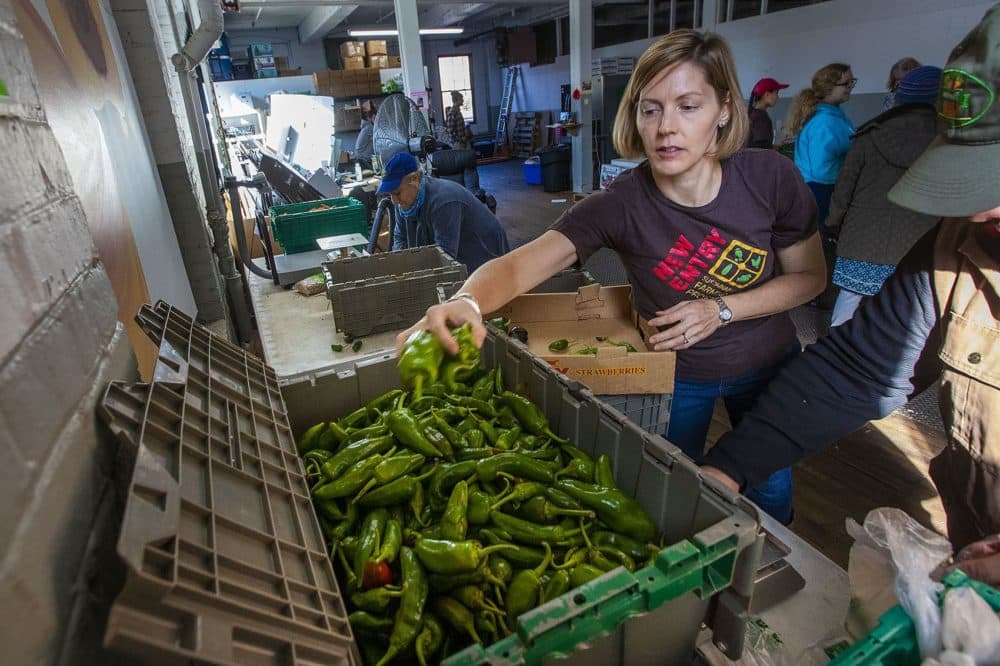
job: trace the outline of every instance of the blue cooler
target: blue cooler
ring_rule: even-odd
[[[537,157],[531,157],[523,163],[525,182],[532,185],[542,185],[542,169],[540,159]]]

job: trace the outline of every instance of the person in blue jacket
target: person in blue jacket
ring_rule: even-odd
[[[436,244],[458,261],[466,265],[470,273],[489,260],[503,255],[510,251],[509,241],[503,228],[493,213],[466,188],[450,180],[431,177],[422,173],[415,158],[410,153],[402,152],[392,157],[386,165],[385,172],[377,194],[388,194],[395,205],[397,214],[393,238],[392,251]]]
[[[819,230],[824,237],[824,227],[834,186],[851,144],[854,127],[840,106],[848,100],[857,81],[849,65],[841,63],[833,63],[823,67],[813,75],[810,87],[802,90],[796,97],[788,118],[788,129],[796,138],[794,154],[794,161],[808,186],[815,196],[819,210]]]

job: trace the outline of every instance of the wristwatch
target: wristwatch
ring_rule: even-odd
[[[714,299],[719,308],[719,319],[722,326],[729,324],[733,319],[733,313],[721,296]]]

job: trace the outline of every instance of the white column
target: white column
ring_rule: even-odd
[[[582,125],[576,135],[572,137],[572,172],[574,192],[590,192],[593,187],[593,114],[591,102],[592,42],[593,17],[591,0],[570,0],[570,81],[572,96],[571,110],[576,120]]]
[[[394,5],[398,35],[400,55],[402,63],[404,90],[408,96],[415,92],[426,91],[427,87],[424,77],[424,69],[419,31],[419,26],[416,0],[394,0]],[[423,112],[426,118],[427,112],[426,106]]]
[[[717,28],[719,12],[719,4],[720,0],[701,0],[702,23],[701,28],[707,31],[713,31]]]

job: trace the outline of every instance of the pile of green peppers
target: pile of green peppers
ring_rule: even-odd
[[[638,503],[616,486],[610,460],[604,455],[594,459],[552,431],[543,412],[533,402],[506,387],[499,369],[483,370],[469,326],[453,331],[461,351],[450,356],[428,332],[412,336],[399,358],[402,387],[390,391],[336,421],[317,424],[305,432],[298,443],[311,485],[311,494],[350,613],[348,617],[365,664],[434,663],[472,643],[490,644],[514,632],[518,616],[619,566],[632,571],[652,563],[659,551],[654,522]]]

